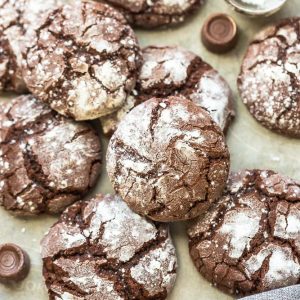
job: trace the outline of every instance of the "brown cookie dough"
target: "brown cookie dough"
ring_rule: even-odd
[[[122,12],[127,20],[130,24],[149,29],[161,26],[165,26],[177,24],[181,23],[185,20],[187,16],[191,14],[204,3],[204,0],[150,0],[105,0],[102,2],[106,2],[112,5]]]
[[[211,208],[207,214],[199,219],[189,228],[188,233],[190,240],[190,254],[199,272],[207,279],[219,288],[229,293],[243,295],[256,293],[289,285],[300,283],[300,183],[272,171],[249,170],[232,174],[229,180],[226,191],[216,206]]]
[[[30,91],[41,100],[47,103],[55,110],[64,115],[80,120],[94,119],[112,112],[122,106],[127,96],[134,87],[140,66],[140,52],[134,32],[127,24],[123,16],[112,8],[104,4],[91,1],[75,1],[69,5],[65,5],[49,14],[41,26],[33,33],[25,37],[28,42],[26,50],[23,54],[24,58],[24,79]]]
[[[26,33],[26,32],[38,27],[43,15],[44,15],[59,5],[60,1],[58,0],[0,0],[0,90],[8,91],[12,91],[20,93],[27,91],[26,85],[23,79],[21,70],[22,58],[23,37]]]
[[[131,211],[126,204],[119,196],[105,195],[100,194],[89,201],[76,203],[68,208],[62,215],[59,221],[53,225],[41,242],[44,267],[43,273],[49,292],[50,300],[66,299],[87,300],[102,300],[165,299],[175,283],[177,266],[175,249],[173,245],[166,225],[152,223]]]
[[[96,132],[89,124],[84,122],[78,123],[59,115],[44,104],[38,102],[32,95],[19,97],[8,103],[1,106],[0,113],[0,204],[11,213],[21,215],[33,215],[45,212],[50,213],[57,213],[86,194],[95,183],[100,171],[101,161],[100,142]]]
[[[256,120],[266,127],[279,133],[295,137],[300,137],[300,37],[300,18],[293,18],[284,20],[277,24],[269,27],[259,33],[249,47],[244,58],[238,80],[238,87],[243,101]]]
[[[121,122],[119,127],[112,137],[108,146],[107,155],[107,166],[108,174],[115,190],[119,193],[134,211],[157,221],[176,221],[194,218],[204,212],[220,195],[227,180],[229,165],[229,155],[224,136],[220,128],[213,121],[207,112],[190,101],[186,99],[175,97],[169,97],[162,99],[153,98],[139,105],[129,112]]]
[[[143,54],[144,62],[135,89],[121,109],[100,119],[102,124],[103,130],[106,135],[111,135],[116,129],[121,119],[136,105],[153,97],[165,97],[171,95],[182,95],[188,98],[198,105],[206,109],[210,114],[216,123],[225,131],[232,120],[234,116],[233,96],[230,88],[226,81],[220,76],[218,72],[205,62],[197,55],[185,49],[175,46],[150,46],[143,49]]]

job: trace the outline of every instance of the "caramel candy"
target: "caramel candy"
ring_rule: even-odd
[[[210,16],[205,22],[202,28],[201,37],[202,41],[206,48],[212,52],[217,53],[224,53],[232,49],[236,45],[237,39],[237,27],[235,21],[229,16],[225,14],[220,13],[216,14]]]
[[[28,274],[30,266],[30,261],[28,256],[26,252],[24,251],[18,246],[14,244],[7,243],[0,245],[0,281],[5,283],[14,282],[20,281],[24,279]]]

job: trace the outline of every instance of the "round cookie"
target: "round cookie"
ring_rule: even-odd
[[[44,104],[38,102],[32,95],[19,97],[1,106],[0,113],[0,204],[11,213],[19,215],[34,215],[42,213],[59,213],[67,206],[80,198],[89,191],[91,187],[95,184],[99,174],[101,165],[101,154],[100,141],[96,132],[89,124],[84,122],[78,123],[59,115]]]
[[[192,13],[204,3],[204,0],[157,0],[153,1],[141,0],[133,0],[135,1],[127,0],[107,0],[103,1],[112,5],[122,12],[127,20],[130,24],[149,29],[157,27],[162,26],[172,25],[182,23],[186,18],[186,17]]]
[[[294,137],[300,137],[300,95],[299,91],[300,87],[300,32],[299,28],[300,24],[300,18],[290,18],[282,21],[276,25],[272,25],[259,33],[249,47],[245,55],[238,80],[238,86],[242,100],[246,105],[253,117],[264,126],[276,132]]]
[[[228,127],[234,116],[233,96],[230,88],[226,81],[220,76],[218,72],[205,62],[197,55],[183,48],[175,46],[150,46],[143,49],[143,55],[144,61],[141,70],[134,92],[127,99],[122,108],[115,112],[100,119],[103,127],[103,132],[107,135],[111,135],[116,129],[121,119],[136,105],[153,97],[165,97],[171,95],[183,95],[208,111],[216,123],[225,131]]]
[[[48,104],[55,110],[64,115],[80,120],[94,119],[112,112],[122,106],[127,96],[134,87],[140,66],[140,50],[134,33],[121,14],[107,5],[91,1],[75,1],[70,5],[65,5],[49,14],[42,24],[34,33],[27,35],[27,47],[23,54],[24,79],[30,91],[37,97]]]
[[[64,212],[58,222],[52,226],[41,242],[43,263],[43,273],[51,300],[65,299],[88,300],[98,300],[165,299],[175,283],[177,264],[176,253],[166,225],[153,223],[141,217],[130,210],[124,201],[118,196],[100,194],[89,201],[75,203]]]
[[[60,1],[58,0],[0,0],[0,90],[17,92],[19,93],[26,92],[27,88],[22,76],[21,63],[22,65],[22,56],[21,51],[24,42],[22,40],[27,31],[37,28],[42,19],[41,17],[59,5]]]
[[[211,208],[207,214],[196,221],[188,230],[191,257],[200,273],[217,287],[228,293],[235,294],[239,296],[256,293],[289,285],[300,283],[300,183],[272,171],[250,170],[237,173],[233,173],[230,177],[226,190],[217,205]]]
[[[157,221],[163,222],[184,220],[193,218],[204,212],[220,195],[227,180],[229,165],[229,155],[224,136],[220,128],[213,121],[207,112],[189,100],[177,97],[169,97],[162,99],[153,98],[139,105],[129,112],[121,122],[119,127],[112,137],[108,146],[107,155],[107,168],[110,179],[114,188],[128,204],[133,211]]]

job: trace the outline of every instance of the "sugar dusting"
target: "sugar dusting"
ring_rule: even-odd
[[[162,81],[166,84],[176,84],[174,85],[182,84],[186,80],[187,76],[187,69],[190,64],[193,54],[188,52],[180,51],[168,47],[165,51],[161,50],[160,56],[157,55],[157,51],[149,49],[144,52],[144,57],[145,61],[142,67],[140,76],[139,78],[144,89],[150,88],[152,86],[157,82]]]
[[[145,286],[150,295],[155,295],[159,289],[162,291],[165,289],[169,292],[173,286],[175,282],[176,278],[176,273],[173,271],[176,269],[177,263],[175,257],[175,250],[170,240],[164,242],[161,247],[151,251],[139,261],[139,263],[131,268],[131,276],[140,284]]]
[[[119,134],[122,138],[125,144],[138,151],[140,155],[151,160],[152,150],[157,146],[166,149],[172,139],[176,139],[177,146],[186,145],[194,154],[196,150],[188,146],[193,143],[194,143],[200,146],[205,142],[205,137],[201,134],[201,130],[197,129],[185,130],[181,128],[181,124],[187,123],[191,117],[185,106],[179,103],[177,103],[166,108],[162,107],[162,111],[156,125],[154,135],[155,140],[154,144],[150,139],[145,140],[144,131],[150,133],[151,124],[152,104],[148,105],[144,109],[144,104],[137,108],[142,114],[139,130],[136,130],[136,116],[134,113],[130,113],[124,118],[123,122],[126,122],[126,126],[119,126],[118,129]],[[126,167],[136,171],[146,173],[153,168],[147,159],[143,161],[143,160],[136,161],[134,158],[126,157],[123,164],[127,166]],[[149,145],[149,148],[141,147],[141,145]],[[197,118],[201,120],[202,116],[200,114]],[[190,157],[189,152],[185,153]],[[112,159],[109,156],[108,159]]]
[[[257,232],[258,232],[259,228],[260,217],[255,210],[245,209],[239,211],[233,211],[225,215],[224,222],[219,230],[220,234],[224,235],[228,238],[229,248],[229,257],[236,259],[240,258],[244,250],[249,247],[250,242]]]
[[[86,239],[84,235],[83,235],[78,227],[69,225],[64,223],[59,223],[50,228],[50,229],[46,236],[43,239],[41,243],[45,246],[42,247],[42,258],[50,257],[57,254],[61,251],[66,250],[70,248],[73,248],[84,245],[86,243]]]
[[[227,124],[227,120],[231,112],[229,112],[228,105],[232,105],[230,103],[232,96],[231,90],[229,86],[221,76],[214,70],[210,70],[205,72],[198,83],[196,92],[192,93],[190,97],[195,103],[207,109],[210,114],[215,122],[224,130]]]
[[[156,237],[157,230],[152,223],[132,212],[121,198],[116,196],[115,198],[107,197],[98,203],[93,201],[87,206],[84,218],[88,218],[89,216],[88,212],[94,211],[88,231],[92,241],[97,241],[99,238],[99,230],[102,225],[104,226],[103,233],[101,237],[101,243],[104,247],[105,252],[107,253],[107,257],[111,258],[115,258],[123,262],[125,262],[132,258],[135,254],[143,245]]]
[[[180,9],[184,10],[190,6],[190,1],[188,0],[162,0],[161,2],[168,7],[169,5],[169,7],[176,6],[180,7]]]
[[[159,82],[163,82],[167,87],[168,85],[178,87],[179,90],[187,84],[188,77],[188,69],[191,68],[194,61],[197,57],[195,54],[182,48],[176,47],[167,47],[161,48],[149,47],[144,50],[144,59],[145,61],[142,67],[141,74],[139,79],[141,83],[142,89],[146,90],[150,88],[159,88]],[[232,97],[231,89],[224,79],[218,74],[218,72],[210,67],[209,69],[202,74],[195,86],[191,88],[190,95],[185,95],[191,100],[198,105],[205,108],[209,112],[216,123],[223,129],[225,128],[227,120],[232,112],[227,106],[231,105]],[[198,67],[204,67],[204,63]],[[200,70],[195,70],[196,72]],[[177,93],[175,89],[175,94]]]
[[[278,7],[283,4],[286,0],[240,0],[238,1],[246,5],[250,5],[255,7],[256,9],[263,10],[269,10],[274,9]]]
[[[70,281],[86,293],[91,294],[96,299],[104,298],[108,300],[123,300],[114,290],[114,283],[98,275],[96,270],[97,266],[96,262],[88,260],[80,261],[72,259],[64,258],[59,258],[53,263],[67,273],[69,277],[63,277],[63,280],[67,282]]]
[[[246,261],[244,263],[246,269],[246,273],[250,278],[254,273],[262,267],[263,262],[268,258],[268,270],[262,279],[264,286],[268,289],[276,288],[282,286],[287,285],[296,284],[300,275],[300,267],[299,260],[294,256],[290,247],[285,247],[274,244],[270,244],[265,247],[261,249],[258,253],[253,255]]]
[[[283,207],[279,204],[277,207],[277,211],[275,223],[274,228],[274,236],[276,236],[285,239],[293,239],[297,241],[296,244],[297,248],[300,249],[300,205],[298,204],[292,204],[291,203],[289,207]]]

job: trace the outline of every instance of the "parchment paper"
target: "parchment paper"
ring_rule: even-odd
[[[207,0],[203,8],[187,23],[175,29],[148,31],[136,31],[142,46],[153,44],[163,45],[168,44],[177,44],[195,52],[217,69],[229,82],[235,94],[235,103],[237,114],[234,124],[230,127],[227,138],[231,154],[231,167],[233,171],[245,168],[270,168],[300,180],[300,140],[286,138],[273,133],[259,125],[251,116],[238,97],[236,89],[236,80],[242,58],[248,43],[256,32],[265,25],[283,17],[292,16],[300,16],[300,0],[288,0],[282,10],[272,17],[266,18],[252,19],[236,13],[222,0]],[[46,290],[43,283],[39,241],[45,233],[57,218],[46,216],[42,216],[31,219],[22,219],[13,217],[0,207],[0,243],[11,242],[19,244],[29,253],[31,260],[31,270],[29,276],[21,283],[9,287],[0,284],[0,300],[44,300],[48,299]],[[179,265],[177,281],[169,300],[224,300],[232,298],[220,292],[209,284],[196,270],[189,257],[187,239],[185,231],[186,223],[176,223],[171,225],[171,231],[177,250]],[[200,29],[205,18],[210,14],[216,12],[225,12],[231,15],[236,21],[240,30],[238,46],[228,54],[222,55],[211,54],[202,45],[200,39]],[[102,175],[97,186],[91,193],[93,195],[100,191],[105,193],[113,191],[106,175],[105,165],[103,165]],[[102,138],[103,154],[104,158],[107,141]],[[1,100],[8,101],[11,96],[2,95]]]

